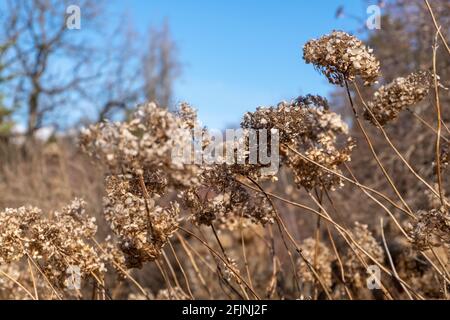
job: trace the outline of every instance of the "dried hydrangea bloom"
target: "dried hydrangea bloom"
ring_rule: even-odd
[[[139,106],[129,121],[113,123],[100,123],[92,126],[82,132],[80,139],[83,149],[89,154],[99,159],[108,166],[112,173],[130,173],[137,176],[142,174],[153,180],[153,188],[149,188],[148,192],[155,193],[164,191],[167,186],[189,186],[196,182],[200,168],[195,165],[183,163],[182,158],[172,157],[172,152],[177,148],[182,149],[183,145],[191,146],[192,142],[191,128],[196,124],[196,113],[188,105],[183,104],[178,114],[172,113],[165,109],[159,108],[153,102]]]
[[[303,58],[307,63],[311,63],[328,78],[329,82],[333,84],[343,85],[345,80],[354,81],[357,76],[361,77],[366,85],[375,84],[380,72],[380,64],[376,57],[372,54],[373,50],[369,48],[361,41],[355,37],[342,31],[333,31],[331,34],[323,36],[321,38],[308,41],[303,48]]]
[[[408,232],[412,242],[415,247],[420,250],[427,250],[430,246],[437,247],[444,245],[449,246],[450,244],[450,215],[448,211],[445,207],[441,207],[438,209],[433,209],[429,211],[420,210],[416,215],[417,219],[408,226]]]
[[[232,175],[228,176],[230,180],[224,184],[225,169],[208,172],[216,174],[203,177],[206,188],[193,188],[183,194],[184,205],[188,208],[191,213],[190,220],[197,225],[210,225],[215,221],[220,227],[232,230],[237,221],[243,227],[253,224],[259,224],[264,225],[274,222],[275,213],[272,207],[264,195],[258,193],[252,192],[251,193],[235,180]]]
[[[85,210],[85,201],[76,198],[71,204],[60,211],[53,212],[46,217],[39,209],[33,208],[8,209],[0,213],[0,258],[3,263],[17,262],[26,255],[35,260],[40,266],[46,277],[57,287],[64,287],[67,279],[67,270],[72,266],[80,267],[80,277],[89,278],[94,275],[98,276],[105,271],[104,265],[98,252],[90,245],[89,241],[96,231],[95,219],[87,216]]]
[[[182,196],[185,205],[191,213],[190,220],[197,225],[211,225],[214,221],[222,228],[234,227],[237,221],[243,227],[252,224],[262,224],[273,223],[274,213],[273,209],[264,196],[256,192],[250,192],[238,181],[244,177],[259,181],[273,178],[272,173],[266,174],[261,170],[267,166],[259,163],[252,164],[249,160],[249,135],[247,130],[242,130],[241,135],[232,140],[228,140],[218,145],[223,151],[223,156],[218,157],[213,164],[203,164],[199,184],[184,192]],[[226,161],[226,154],[232,154],[234,161],[230,163]]]
[[[20,207],[22,208],[14,209],[8,208],[0,212],[0,264],[8,264],[19,260],[26,254],[28,245],[30,240],[28,234],[30,227],[40,219],[43,213],[38,208],[32,207]]]
[[[88,217],[85,212],[85,201],[76,198],[70,205],[66,207],[60,212],[55,212],[48,218],[42,218],[30,227],[30,240],[28,249],[32,257],[40,262],[47,277],[55,281],[61,287],[66,285],[68,268],[72,266],[76,266],[80,268],[80,276],[90,278],[95,274],[97,276],[106,271],[100,255],[90,243],[90,238],[95,235],[97,228],[95,224],[95,218]]]
[[[295,181],[298,186],[302,186],[309,190],[317,186],[326,189],[334,189],[342,185],[341,179],[332,173],[303,158],[285,146],[288,146],[296,150],[301,154],[336,172],[340,172],[339,165],[351,160],[350,154],[354,146],[352,139],[348,135],[348,127],[338,114],[331,112],[326,99],[319,96],[307,96],[298,98],[290,103],[284,102],[279,103],[277,107],[259,107],[256,112],[246,114],[241,125],[243,128],[262,129],[278,129],[280,137],[280,144],[285,154],[282,163],[291,168],[294,174]]]
[[[377,261],[381,263],[384,261],[384,253],[383,249],[379,243],[374,237],[368,227],[368,225],[362,224],[355,222],[354,226],[351,232],[352,236],[356,243],[368,253]],[[349,249],[347,254],[344,260],[344,264],[347,269],[346,274],[349,283],[352,283],[357,288],[366,288],[366,281],[367,273],[366,269],[355,254],[353,250]],[[351,244],[352,247],[359,255],[363,259],[367,262],[369,262],[367,256],[363,253],[353,244]]]
[[[422,71],[410,74],[406,77],[399,77],[389,84],[381,87],[375,92],[372,100],[368,102],[368,107],[381,126],[397,118],[400,112],[411,106],[420,102],[428,95],[431,85],[433,77],[429,72]],[[366,119],[377,125],[370,113],[366,110],[364,115]]]
[[[332,265],[335,260],[335,257],[324,243],[320,243],[316,247],[316,241],[312,238],[306,238],[300,246],[301,249],[305,258],[310,264],[315,266],[317,272],[323,280],[326,287],[330,289],[332,285]],[[316,279],[314,275],[306,263],[303,259],[298,259],[297,264],[297,270],[298,274],[304,285],[315,283],[314,282]]]
[[[128,278],[127,274],[123,271],[127,271],[126,261],[125,257],[123,253],[109,234],[105,239],[100,245],[102,249],[102,258],[103,262],[114,270],[117,276],[118,280],[123,280]]]
[[[179,209],[177,203],[172,203],[169,208],[162,208],[155,203],[154,199],[150,198],[146,200],[142,194],[138,186],[134,185],[136,181],[126,176],[120,175],[116,176],[109,176],[106,180],[106,196],[104,199],[104,211],[106,219],[110,224],[111,229],[117,236],[119,240],[119,246],[125,256],[125,263],[128,268],[140,268],[144,262],[153,260],[159,257],[162,248],[167,242],[170,236],[176,231],[179,221]]]
[[[404,273],[400,271],[399,274],[400,278],[407,282],[415,292],[420,294],[425,297],[429,299],[442,299],[442,284],[440,280],[441,277],[433,268],[429,267],[425,270],[416,267],[416,269],[409,269]],[[423,258],[420,256],[416,256],[409,259],[415,259],[414,262],[420,261]],[[423,263],[423,259],[421,262]]]
[[[187,104],[181,104],[179,111],[174,113],[158,107],[152,102],[139,107],[128,121],[116,123],[102,123],[92,126],[81,134],[81,144],[87,153],[98,158],[108,166],[110,173],[106,180],[106,196],[104,200],[104,211],[106,218],[119,241],[119,247],[124,255],[126,268],[142,267],[144,262],[158,258],[162,248],[178,227],[179,208],[177,203],[172,203],[169,208],[160,207],[157,203],[158,198],[171,190],[182,190],[198,185],[200,176],[203,170],[199,165],[187,163],[183,157],[174,156],[174,150],[192,150],[193,129],[199,128],[196,112]]]

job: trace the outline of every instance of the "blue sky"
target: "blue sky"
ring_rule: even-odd
[[[239,123],[244,112],[254,110],[257,106],[274,104],[283,99],[288,100],[307,93],[327,95],[332,88],[310,65],[306,65],[301,58],[301,46],[310,38],[317,37],[334,29],[353,31],[360,26],[352,19],[335,19],[335,10],[344,3],[346,11],[362,16],[367,5],[362,0],[318,0],[314,1],[298,0],[271,1],[255,0],[192,0],[188,1],[164,0],[134,0],[118,2],[115,9],[126,10],[142,33],[151,25],[157,25],[168,18],[173,36],[179,48],[180,58],[184,65],[182,77],[176,87],[175,97],[177,101],[186,101],[198,108],[201,121],[210,128],[223,128]]]

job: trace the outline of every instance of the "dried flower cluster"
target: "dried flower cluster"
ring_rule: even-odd
[[[0,213],[0,264],[19,262],[24,258],[32,259],[41,266],[42,271],[55,287],[64,287],[67,279],[67,271],[70,266],[76,266],[80,268],[80,275],[87,278],[95,275],[99,275],[105,271],[101,256],[89,242],[96,232],[95,218],[88,217],[85,212],[85,202],[76,198],[70,205],[45,217],[39,209],[30,207],[22,207],[18,209],[7,209]]]
[[[146,199],[141,190],[137,180],[128,179],[123,176],[119,175],[117,176],[109,176],[106,180],[106,196],[104,200],[104,210],[105,216],[110,225],[112,230],[117,236],[119,240],[119,246],[125,256],[125,263],[128,268],[141,268],[145,261],[153,260],[159,256],[162,248],[167,242],[169,237],[177,230],[179,209],[177,203],[172,203],[169,208],[163,208],[157,205],[153,198]]]
[[[431,246],[441,246],[443,245],[450,246],[450,215],[448,211],[445,207],[441,207],[438,209],[432,209],[428,211],[422,210],[416,213],[417,219],[408,226],[409,232],[413,245],[420,250],[426,250]]]
[[[243,128],[264,129],[279,129],[281,143],[285,153],[284,164],[292,169],[296,184],[309,190],[317,186],[321,188],[330,189],[341,186],[342,182],[339,177],[308,160],[309,159],[335,172],[340,172],[339,165],[351,160],[350,155],[354,145],[353,141],[348,135],[348,127],[339,115],[329,110],[328,102],[320,96],[305,96],[297,99],[290,103],[284,102],[279,103],[277,107],[258,108],[256,112],[246,114],[242,123]],[[290,147],[298,152],[293,152]]]
[[[190,190],[184,194],[184,203],[191,213],[191,221],[197,225],[210,225],[214,222],[227,229],[232,230],[238,227],[247,227],[252,223],[259,223],[263,225],[269,223],[273,223],[275,214],[274,210],[265,196],[257,193],[251,193],[247,190],[235,180],[231,180],[229,184],[225,186],[218,184],[224,180],[213,180],[219,178],[209,176],[207,191],[203,189]]]
[[[420,253],[412,248],[410,244],[402,239],[400,240],[394,241],[393,248],[391,248],[391,253],[393,256],[394,261],[399,277],[405,281],[417,292],[425,296],[438,299],[442,294],[441,290],[442,288],[439,284],[439,277],[438,273],[434,271]]]
[[[129,121],[113,123],[108,122],[96,124],[83,131],[80,139],[82,146],[87,153],[99,159],[108,166],[112,173],[123,174],[132,174],[135,178],[143,174],[148,180],[147,190],[152,193],[161,193],[169,186],[190,186],[196,182],[199,172],[198,166],[183,163],[176,157],[172,157],[173,150],[183,145],[192,145],[192,136],[190,131],[195,123],[197,114],[187,105],[183,104],[178,116],[165,109],[160,108],[153,103],[149,103],[139,107]]]
[[[173,152],[178,148],[182,149],[184,145],[190,147],[192,143],[191,130],[198,125],[195,111],[186,104],[182,104],[177,115],[157,106],[153,102],[139,107],[129,121],[117,123],[102,123],[95,125],[84,131],[81,137],[81,144],[87,153],[99,159],[109,167],[111,173],[106,179],[106,195],[104,201],[105,216],[119,241],[119,247],[125,256],[125,263],[128,268],[141,267],[144,262],[155,259],[159,256],[164,245],[177,228],[179,211],[178,204],[174,202],[169,208],[163,208],[156,203],[160,196],[165,194],[174,188],[185,188],[198,185],[201,169],[198,165],[184,163],[180,158],[173,156]]]
[[[304,258],[312,265],[315,266],[316,271],[322,278],[324,282],[328,289],[330,289],[332,285],[332,265],[335,260],[335,258],[326,245],[322,243],[317,244],[313,238],[306,238],[303,242],[300,247],[303,253]],[[313,283],[316,279],[314,275],[304,260],[305,259],[298,259],[297,264],[297,268],[299,276],[304,284],[310,283],[309,284]]]
[[[368,227],[368,225],[362,224],[355,222],[354,226],[351,232],[354,241],[377,261],[381,263],[384,261],[384,252],[382,247],[374,237]],[[365,267],[355,253],[356,251],[359,256],[366,260],[366,262],[370,262],[353,243],[351,245],[352,249],[349,249],[347,254],[344,259],[344,263],[348,271],[348,282],[353,284],[354,287],[359,288],[364,288],[366,285],[366,281],[367,272]],[[374,263],[367,263],[370,265]]]
[[[411,74],[406,77],[399,77],[389,84],[381,87],[374,93],[373,99],[367,103],[373,115],[380,124],[383,125],[397,118],[400,112],[409,107],[422,101],[427,95],[431,86],[432,76],[428,71],[420,71]],[[365,111],[365,118],[375,124],[376,122],[368,111]]]
[[[319,39],[314,39],[307,42],[303,49],[303,58],[307,63],[311,63],[327,77],[330,83],[334,84],[343,85],[346,80],[354,81],[357,76],[361,77],[366,85],[375,84],[380,72],[380,63],[372,53],[372,49],[366,47],[363,42],[353,36],[341,31],[334,31],[330,34],[324,36]]]

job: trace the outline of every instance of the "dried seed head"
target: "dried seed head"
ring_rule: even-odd
[[[112,173],[137,175],[142,174],[153,181],[148,191],[157,193],[165,190],[167,186],[180,187],[185,187],[196,183],[200,170],[198,166],[184,163],[176,157],[172,157],[172,152],[185,146],[191,147],[192,141],[191,128],[197,124],[195,111],[186,104],[182,104],[179,113],[175,114],[158,107],[153,102],[139,106],[129,121],[114,123],[107,122],[94,125],[82,132],[80,140],[82,147],[88,154],[97,158],[107,165]]]
[[[402,237],[394,240],[390,245],[390,249],[394,264],[395,264],[399,277],[405,281],[418,293],[429,298],[438,298],[442,297],[442,287],[440,284],[439,275],[426,259],[424,259],[420,251],[416,250]],[[439,254],[439,249],[435,249],[437,254]]]
[[[184,203],[191,213],[190,220],[197,225],[209,225],[215,222],[221,227],[231,230],[238,225],[241,227],[247,227],[251,224],[259,224],[264,225],[274,222],[275,213],[273,208],[264,195],[253,192],[251,193],[236,181],[224,186],[219,184],[223,181],[212,180],[204,180],[208,187],[205,189],[190,190],[183,195]]]
[[[157,205],[153,199],[145,199],[141,192],[136,192],[139,187],[132,184],[137,183],[136,179],[121,175],[116,176],[109,176],[106,180],[106,196],[104,199],[104,210],[106,219],[110,224],[112,230],[117,236],[119,240],[119,247],[125,255],[125,263],[128,268],[141,267],[144,262],[153,260],[159,257],[162,248],[178,227],[179,217],[179,208],[177,203],[171,203],[171,207],[163,208]]]
[[[75,199],[72,203],[60,211],[56,211],[46,216],[38,208],[24,207],[17,209],[7,209],[0,213],[0,264],[5,263],[17,262],[24,256],[30,257],[37,262],[48,280],[58,287],[64,287],[67,276],[67,270],[72,266],[77,266],[80,270],[80,277],[88,278],[106,271],[100,255],[90,244],[89,240],[96,233],[97,227],[95,223],[95,219],[87,216],[85,210],[86,203],[80,199]]]
[[[335,256],[331,253],[327,246],[322,242],[317,245],[315,240],[311,238],[306,238],[300,246],[300,247],[306,260],[312,265],[315,260],[315,267],[318,274],[320,275],[328,289],[330,289],[332,285],[332,264],[335,260]],[[315,277],[306,263],[303,259],[298,259],[297,264],[297,271],[299,275],[303,282],[310,283],[314,283]]]
[[[304,156],[336,172],[340,172],[339,165],[351,160],[350,155],[354,145],[353,141],[348,135],[348,127],[338,114],[331,112],[325,97],[311,96],[300,97],[290,103],[284,102],[279,103],[277,107],[258,108],[256,112],[246,114],[241,125],[243,128],[260,129],[278,129],[280,136],[280,144],[294,149]],[[296,153],[284,147],[285,157],[282,162],[293,170],[295,181],[298,186],[302,186],[309,190],[316,186],[327,189],[333,189],[342,185],[341,179],[334,174],[301,157]]]
[[[420,250],[427,250],[430,246],[437,247],[444,245],[449,246],[450,244],[450,215],[447,209],[441,206],[441,208],[428,211],[420,210],[416,215],[418,219],[408,225],[408,232],[412,242],[415,247]]]
[[[367,225],[356,222],[351,232],[352,236],[356,243],[368,253],[376,260],[382,264],[384,260],[384,252],[381,246],[372,234]],[[366,269],[355,254],[356,251],[362,259],[366,259],[366,256],[353,244],[351,244],[353,250],[349,249],[345,259],[345,265],[349,271],[347,271],[349,283],[351,283],[357,288],[366,288],[366,282],[365,282],[367,273]]]
[[[353,81],[357,76],[361,77],[366,85],[375,84],[380,72],[380,63],[372,53],[372,49],[368,48],[357,38],[341,31],[334,31],[330,34],[324,36],[317,40],[315,39],[308,41],[303,48],[303,58],[307,63],[311,63],[328,78],[329,82],[333,84],[343,85],[345,80]]]
[[[4,211],[0,212],[0,264],[7,264],[21,259],[26,254],[26,247],[29,241],[28,234],[30,227],[40,219],[43,213],[38,208],[30,207],[22,207],[17,209],[12,209],[8,208]],[[21,243],[20,239],[24,239],[25,241]]]
[[[429,72],[422,71],[410,74],[406,77],[399,77],[389,84],[381,87],[377,90],[368,105],[373,115],[381,125],[383,125],[397,118],[400,112],[411,106],[420,102],[427,96],[430,88],[433,77]],[[376,125],[376,122],[366,109],[364,117]]]

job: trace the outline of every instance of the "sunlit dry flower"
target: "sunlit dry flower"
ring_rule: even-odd
[[[210,225],[215,222],[224,228],[231,229],[237,224],[243,227],[248,226],[252,223],[264,225],[274,222],[275,213],[271,205],[264,195],[254,192],[250,192],[230,176],[230,181],[224,185],[223,177],[219,176],[225,172],[223,169],[208,173],[216,173],[213,175],[204,176],[204,182],[208,186],[206,189],[202,188],[191,189],[183,194],[184,203],[191,213],[190,220],[197,225]]]
[[[411,106],[420,102],[427,96],[431,85],[432,75],[428,72],[422,71],[411,74],[406,77],[399,77],[389,84],[381,87],[376,91],[371,101],[367,103],[373,115],[381,125],[384,125],[390,121],[396,119],[400,112]],[[364,117],[376,125],[376,123],[372,116],[366,109]]]
[[[159,108],[154,102],[139,106],[129,121],[112,123],[107,122],[94,125],[83,131],[80,139],[83,149],[90,155],[99,159],[109,167],[111,173],[123,173],[137,175],[143,175],[152,181],[147,190],[152,193],[164,192],[167,186],[189,186],[196,182],[200,170],[198,166],[184,163],[176,157],[172,157],[172,152],[178,147],[185,145],[191,146],[192,140],[191,129],[196,123],[196,113],[188,105],[183,104],[178,114],[172,113],[165,109]]]
[[[164,208],[158,206],[152,198],[146,199],[138,187],[132,184],[137,183],[135,179],[131,179],[126,176],[119,175],[117,176],[109,176],[106,180],[106,196],[104,199],[104,206],[105,216],[111,227],[112,231],[116,234],[119,239],[119,246],[125,256],[125,263],[128,268],[141,267],[144,262],[153,260],[159,257],[162,248],[167,242],[169,238],[176,230],[178,226],[178,219],[179,209],[177,203],[172,203],[170,207]]]
[[[372,53],[372,49],[366,47],[363,42],[353,36],[341,31],[334,31],[330,34],[324,36],[319,39],[314,39],[307,42],[303,49],[303,57],[307,63],[311,63],[327,77],[331,84],[336,84],[343,85],[345,80],[353,81],[357,76],[361,77],[366,85],[374,84],[379,76],[380,68],[380,63]]]
[[[42,213],[38,208],[30,207],[23,207],[16,209],[10,209],[8,208],[0,212],[0,264],[7,264],[21,259],[26,253],[26,248],[29,242],[28,233],[32,225],[41,219]]]
[[[318,243],[312,238],[306,238],[300,246],[304,257],[311,265],[315,266],[317,272],[323,280],[326,287],[330,289],[332,285],[332,264],[335,260],[335,257],[324,243]],[[314,275],[304,260],[305,259],[298,259],[297,264],[297,270],[298,274],[304,285],[308,284],[311,285],[316,279]]]
[[[445,207],[441,207],[438,209],[433,209],[429,211],[421,210],[416,214],[417,220],[413,221],[408,227],[409,234],[412,240],[413,245],[420,250],[427,250],[431,246],[436,247],[444,245],[450,246],[450,215],[448,211]]]
[[[72,265],[80,268],[80,276],[84,278],[98,276],[105,271],[100,255],[89,242],[96,232],[97,228],[94,219],[87,216],[85,210],[85,201],[76,198],[71,204],[60,211],[56,211],[48,215],[44,215],[39,209],[31,208],[8,209],[0,213],[0,262],[10,263],[19,260],[25,256],[36,261],[40,264],[43,274],[57,287],[64,287],[67,279],[67,271]]]
[[[344,260],[344,264],[348,270],[346,275],[348,278],[349,283],[352,283],[357,288],[364,288],[366,284],[367,271],[356,255],[355,252],[370,265],[372,264],[365,254],[354,244],[352,242],[351,247],[353,250],[349,249],[347,254]],[[368,225],[362,224],[355,222],[354,226],[351,232],[353,238],[357,244],[374,258],[377,262],[383,263],[384,259],[384,253],[383,249],[379,243],[374,237],[368,227]]]
[[[294,174],[295,181],[298,186],[302,186],[309,190],[317,186],[328,189],[333,189],[342,185],[341,179],[334,174],[303,158],[306,157],[336,172],[340,172],[339,165],[351,160],[350,155],[354,145],[353,141],[348,135],[348,127],[338,114],[330,111],[327,100],[319,96],[307,96],[298,98],[290,103],[284,102],[279,103],[277,107],[259,108],[255,112],[246,114],[241,126],[245,128],[260,129],[278,129],[280,137],[280,143],[285,155],[281,162],[291,168]],[[298,152],[293,152],[291,148]]]

